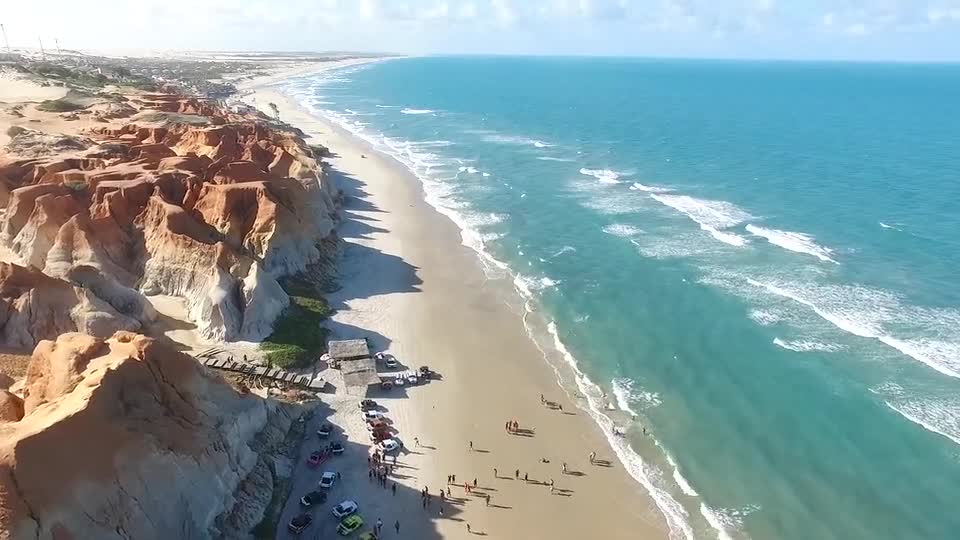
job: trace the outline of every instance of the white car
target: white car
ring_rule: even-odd
[[[399,441],[393,438],[382,440],[379,446],[386,453],[392,452],[397,450],[401,447]]]
[[[419,383],[418,376],[413,372],[411,371],[406,374],[406,378],[407,382],[411,385],[416,385]]]
[[[339,519],[346,517],[354,513],[358,510],[358,503],[354,501],[350,500],[345,500],[334,507],[332,511],[333,515]]]
[[[379,411],[373,410],[362,411],[362,413],[365,421],[369,422],[372,421],[380,420],[384,417]]]
[[[320,488],[328,489],[332,487],[336,480],[336,473],[329,471],[325,471],[322,475],[319,484]]]

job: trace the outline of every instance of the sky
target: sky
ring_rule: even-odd
[[[438,54],[595,55],[662,57],[926,61],[960,61],[960,0],[135,0],[3,0],[0,4],[0,23],[4,24],[11,46],[38,47],[38,38],[51,48],[56,37],[62,48],[111,50],[350,51]]]

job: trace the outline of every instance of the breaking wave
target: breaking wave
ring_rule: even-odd
[[[813,236],[803,233],[786,231],[774,229],[768,229],[754,225],[749,224],[745,227],[747,231],[756,236],[764,238],[772,244],[790,251],[811,255],[825,262],[830,262],[835,263],[838,262],[831,258],[832,250],[828,248],[815,244]]]

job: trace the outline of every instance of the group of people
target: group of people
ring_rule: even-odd
[[[520,428],[518,421],[514,420],[510,420],[505,423],[505,428],[508,433],[516,433]]]

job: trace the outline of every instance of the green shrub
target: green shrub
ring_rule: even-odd
[[[285,284],[285,289],[290,296],[290,305],[275,322],[273,332],[259,347],[266,352],[266,359],[271,366],[286,369],[305,367],[326,350],[326,341],[329,331],[320,325],[332,312],[325,300],[319,297],[311,285],[293,280]]]
[[[85,107],[72,102],[61,99],[55,100],[46,100],[37,105],[37,110],[47,112],[69,112],[84,109]]]

